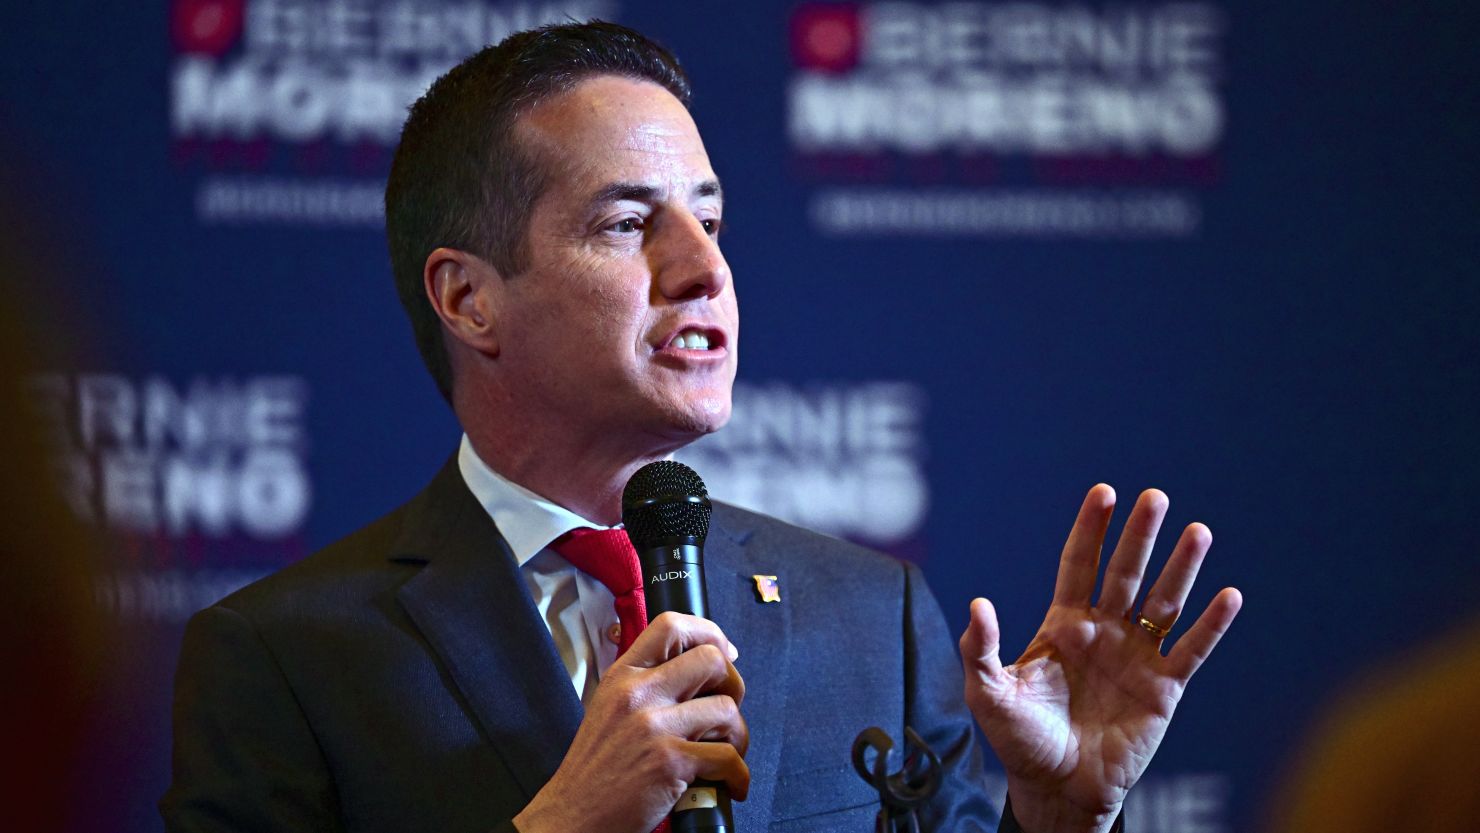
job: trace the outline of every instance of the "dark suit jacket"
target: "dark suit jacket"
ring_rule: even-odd
[[[383,519],[195,615],[187,630],[176,683],[174,781],[160,805],[169,831],[418,831],[488,833],[518,813],[557,769],[583,715],[582,706],[496,527],[465,486],[453,461],[415,499]],[[962,699],[961,669],[938,607],[915,566],[732,507],[717,505],[706,547],[706,578],[712,617],[740,649],[739,669],[748,687],[742,710],[750,729],[751,796],[734,806],[737,831],[871,831],[878,798],[851,770],[850,747],[859,730],[876,724],[900,740],[908,723],[940,753],[948,772],[940,795],[922,815],[925,829],[961,833],[996,827],[996,817],[981,792],[980,758]],[[752,575],[778,575],[782,602],[761,604]]]

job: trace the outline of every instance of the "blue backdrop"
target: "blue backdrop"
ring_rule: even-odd
[[[996,601],[1009,651],[1025,644],[1048,602],[1059,547],[1086,488],[1106,480],[1127,502],[1149,485],[1171,494],[1171,526],[1206,521],[1217,538],[1192,604],[1230,583],[1245,591],[1245,613],[1191,689],[1132,811],[1137,831],[1238,831],[1256,826],[1294,748],[1330,699],[1475,610],[1476,494],[1480,494],[1476,165],[1476,28],[1459,7],[1337,3],[745,3],[743,12],[705,3],[179,0],[171,4],[10,3],[4,11],[0,112],[9,191],[42,230],[22,239],[38,269],[25,277],[55,335],[84,357],[41,374],[33,388],[57,428],[56,456],[74,508],[117,541],[97,593],[124,642],[79,773],[78,829],[157,830],[153,804],[168,782],[168,692],[183,619],[227,590],[336,538],[414,494],[454,449],[458,429],[421,367],[391,285],[377,205],[403,107],[438,71],[484,42],[544,20],[601,15],[638,27],[676,50],[695,82],[694,112],[727,195],[725,247],[742,301],[745,336],[736,424],[688,453],[717,492],[920,561],[957,630],[974,594]]]

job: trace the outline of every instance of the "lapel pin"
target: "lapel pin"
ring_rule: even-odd
[[[775,575],[754,575],[758,600],[763,603],[781,602],[779,584]]]

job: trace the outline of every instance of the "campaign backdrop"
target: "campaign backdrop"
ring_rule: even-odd
[[[20,243],[33,319],[72,357],[38,368],[31,384],[69,507],[111,542],[93,594],[117,641],[76,768],[72,829],[140,833],[161,829],[154,804],[169,782],[169,691],[183,623],[193,611],[387,512],[416,492],[455,449],[459,430],[420,364],[393,290],[382,231],[381,191],[406,105],[454,61],[514,31],[558,19],[600,17],[632,25],[673,48],[693,76],[694,114],[726,193],[724,240],[744,314],[734,422],[681,454],[725,498],[919,562],[957,632],[973,595],[996,602],[1009,655],[1026,643],[1047,606],[1060,547],[1086,489],[1104,480],[1127,506],[1147,486],[1171,495],[1167,540],[1192,520],[1208,523],[1216,540],[1179,633],[1220,586],[1241,587],[1247,608],[1185,697],[1170,734],[1127,810],[1136,833],[1220,833],[1255,829],[1269,813],[1296,749],[1332,701],[1475,612],[1480,403],[1475,27],[1456,4],[1209,2],[896,2],[719,4],[473,0],[177,0],[167,3],[7,3],[0,32],[0,137],[8,199],[30,219]]]

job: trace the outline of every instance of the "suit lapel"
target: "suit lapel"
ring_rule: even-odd
[[[549,780],[564,757],[583,715],[582,707],[501,534],[463,482],[454,457],[408,510],[406,523],[393,551],[397,560],[423,561],[426,565],[400,588],[397,598],[442,661],[487,737],[530,799]]]
[[[722,506],[717,506],[705,548],[705,581],[711,616],[741,652],[736,665],[747,685],[741,709],[750,731],[750,744],[745,758],[751,770],[751,789],[747,800],[734,806],[737,830],[764,830],[769,825],[781,748],[788,677],[790,615],[784,595],[781,603],[762,603],[758,600],[753,577],[757,573],[777,576],[785,587],[783,562],[756,563],[746,547],[751,532],[727,523],[734,517]]]
[[[529,799],[550,779],[568,750],[583,716],[582,707],[501,534],[463,482],[454,457],[413,503],[393,551],[395,560],[425,563],[420,571],[399,588],[398,599],[442,662],[488,738]],[[742,709],[751,733],[746,759],[753,777],[748,801],[735,804],[736,828],[761,830],[770,823],[784,727],[789,659],[790,614],[784,594],[781,603],[759,603],[753,575],[777,575],[783,589],[787,584],[782,560],[757,564],[745,547],[750,535],[722,505],[717,507],[705,549],[705,575],[711,615],[740,650],[739,669],[747,685]]]

